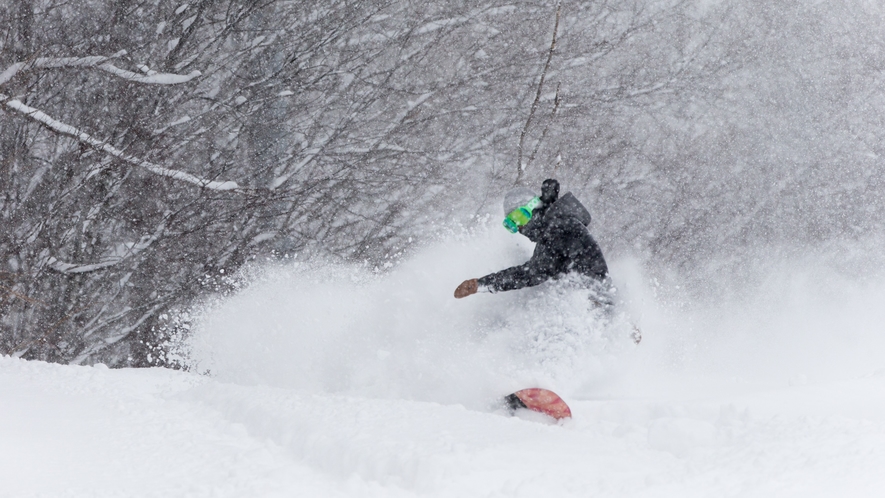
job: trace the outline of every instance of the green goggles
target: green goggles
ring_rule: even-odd
[[[540,205],[541,201],[539,197],[534,197],[526,204],[510,212],[504,219],[503,224],[506,229],[512,233],[517,233],[520,227],[524,226],[532,219],[532,211]]]

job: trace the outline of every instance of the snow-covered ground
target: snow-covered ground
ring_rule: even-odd
[[[492,496],[705,496],[880,496],[885,488],[885,317],[885,285],[862,284],[818,266],[795,263],[776,270],[752,298],[702,307],[680,306],[662,296],[628,260],[612,265],[631,317],[606,328],[598,326],[582,292],[561,284],[455,301],[450,293],[460,281],[526,258],[526,244],[495,232],[426,250],[381,277],[364,268],[309,264],[264,269],[237,295],[210,305],[188,348],[194,372],[52,365],[0,356],[0,496],[90,497],[121,496],[349,496]],[[571,406],[575,418],[561,423],[526,414],[511,418],[494,404],[498,396],[528,386],[548,387],[560,393]],[[639,347],[630,343],[628,321],[640,322],[645,338]]]

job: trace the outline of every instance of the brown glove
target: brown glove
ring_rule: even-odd
[[[454,293],[454,297],[460,299],[476,293],[478,290],[478,283],[477,279],[469,279],[461,283],[456,289]]]

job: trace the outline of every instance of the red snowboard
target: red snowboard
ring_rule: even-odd
[[[545,414],[556,419],[571,418],[571,412],[569,407],[558,395],[551,391],[545,389],[535,388],[530,388],[515,392],[504,399],[511,410],[515,410],[519,408],[524,408]]]

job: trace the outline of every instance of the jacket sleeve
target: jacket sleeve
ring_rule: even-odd
[[[484,276],[478,280],[479,285],[485,287],[492,292],[513,290],[537,285],[553,277],[559,273],[558,258],[548,250],[542,247],[537,247],[531,259],[526,263]]]

